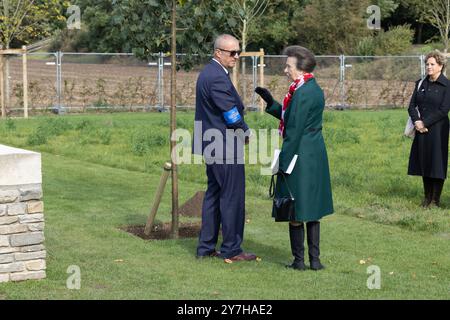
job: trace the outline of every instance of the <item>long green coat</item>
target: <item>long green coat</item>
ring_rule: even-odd
[[[285,172],[296,153],[298,158],[292,173],[285,176],[296,203],[296,221],[316,221],[325,216],[333,213],[333,204],[328,161],[327,153],[322,133],[322,117],[325,104],[324,95],[322,90],[313,78],[296,90],[286,111],[284,119],[285,125],[285,134],[279,160],[279,169]],[[275,196],[284,197],[289,195],[284,179],[278,175]],[[271,106],[267,106],[266,112],[279,119],[281,118],[282,107],[278,102],[274,102]]]

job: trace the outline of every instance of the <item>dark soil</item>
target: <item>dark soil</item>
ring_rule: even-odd
[[[184,216],[193,217],[201,217],[202,213],[202,209],[203,201],[205,195],[205,191],[198,191],[197,193],[184,204],[179,208],[179,214]]]
[[[120,229],[124,231],[128,232],[145,240],[162,240],[171,239],[171,223],[158,224],[153,226],[152,230],[148,236],[144,234],[145,225],[136,225],[121,227]],[[179,223],[179,238],[198,238],[201,226],[201,222],[194,223]]]

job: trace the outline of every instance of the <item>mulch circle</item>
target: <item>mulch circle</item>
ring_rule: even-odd
[[[203,191],[197,191],[195,195],[183,204],[179,209],[179,214],[183,216],[194,217],[201,217],[202,215],[202,209],[205,192]]]
[[[152,230],[148,236],[144,234],[145,225],[136,225],[121,227],[120,229],[127,232],[139,237],[145,240],[166,240],[171,239],[171,223],[157,224],[152,227]],[[201,226],[201,222],[194,223],[179,223],[179,238],[198,238]]]

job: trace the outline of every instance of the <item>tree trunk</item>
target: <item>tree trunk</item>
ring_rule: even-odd
[[[423,43],[422,39],[423,35],[423,24],[421,23],[419,23],[417,27],[417,44],[421,44]]]
[[[176,77],[177,73],[176,68],[176,16],[177,0],[172,0],[172,28],[171,51],[172,54],[171,59],[171,107],[170,116],[171,114],[171,137],[174,137],[174,133],[176,129]],[[176,154],[175,150],[177,141],[171,139],[171,146],[170,151],[172,162],[172,215],[171,238],[174,239],[178,239],[179,235],[179,226],[178,203],[178,181],[176,159]]]
[[[246,78],[245,80],[246,72],[246,62],[244,57],[241,64],[242,68],[242,73],[241,90],[241,94],[244,98],[245,100],[246,94]],[[246,53],[247,39],[247,21],[245,18],[243,22],[243,27],[241,35],[242,43],[242,51]]]

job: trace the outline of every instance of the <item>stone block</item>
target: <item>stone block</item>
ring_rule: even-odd
[[[8,247],[0,247],[0,254],[5,254],[14,252],[18,252],[19,250],[18,248]]]
[[[45,212],[44,211],[44,206],[42,201],[31,201],[27,203],[27,210],[28,214],[41,213]]]
[[[17,203],[13,204],[9,204],[7,210],[7,214],[10,216],[14,215],[18,215],[27,214],[27,204],[25,203]]]
[[[7,206],[4,204],[0,204],[0,216],[2,216],[6,215],[7,211]]]
[[[9,236],[4,235],[0,235],[0,247],[9,247]]]
[[[19,251],[23,253],[34,252],[38,251],[42,251],[45,250],[45,246],[41,244],[42,245],[37,245],[25,246],[18,248],[20,249]]]
[[[15,281],[34,280],[43,279],[47,276],[46,275],[45,271],[30,271],[28,272],[11,273],[10,275],[10,279],[11,281]]]
[[[0,235],[15,234],[20,234],[21,236],[25,236],[26,234],[21,234],[21,233],[27,232],[28,230],[28,229],[27,225],[23,224],[16,224],[12,225],[0,226]],[[13,243],[12,246],[14,246]]]
[[[2,145],[0,145],[0,186],[16,186],[34,184],[42,184],[41,161],[41,154],[34,152],[10,147]]]
[[[19,198],[20,194],[18,190],[0,190],[0,204],[8,203],[12,203],[16,201]]]
[[[0,283],[4,282],[8,282],[9,280],[9,274],[0,274]]]
[[[14,223],[18,221],[20,219],[16,216],[7,216],[5,217],[0,217],[0,226],[5,225],[9,225]]]
[[[43,232],[31,232],[31,233],[12,235],[10,239],[10,242],[11,246],[26,246],[43,243],[44,239],[44,237]]]
[[[43,223],[31,223],[27,224],[28,228],[29,231],[34,232],[39,231],[43,231],[45,226],[46,225],[42,222]]]
[[[15,263],[4,264],[0,264],[0,273],[5,273],[16,272],[25,271],[25,266],[24,262],[13,262]]]
[[[12,254],[3,254],[1,255],[0,256],[0,264],[2,264],[14,262],[14,255]]]
[[[27,270],[32,271],[36,271],[45,270],[46,268],[46,264],[45,260],[41,259],[40,260],[26,261],[25,264]]]
[[[18,252],[14,254],[14,257],[16,261],[24,261],[41,259],[45,259],[46,255],[46,251],[39,251],[35,252],[30,252],[24,253]]]
[[[20,215],[18,218],[21,224],[22,223],[36,223],[43,222],[44,220],[44,215],[42,214],[29,214],[25,215]]]
[[[32,187],[28,188],[24,188],[22,187],[18,190],[20,190],[20,201],[39,200],[42,198],[42,189],[39,185],[37,186]]]

